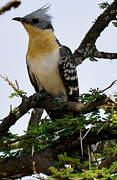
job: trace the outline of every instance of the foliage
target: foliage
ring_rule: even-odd
[[[61,140],[61,139],[71,137],[75,135],[79,136],[79,132],[85,131],[87,136],[88,131],[97,133],[103,128],[107,127],[112,128],[117,126],[117,113],[116,109],[117,101],[117,95],[115,95],[113,103],[108,102],[106,106],[96,110],[90,113],[84,114],[80,113],[78,117],[74,117],[70,115],[66,115],[64,118],[60,119],[53,120],[49,119],[44,119],[40,120],[40,124],[37,126],[30,127],[28,131],[22,136],[13,135],[9,133],[6,138],[5,136],[0,139],[0,147],[1,153],[0,160],[1,162],[14,156],[19,156],[23,154],[28,154],[36,152],[47,147],[51,147]],[[96,178],[105,179],[112,178],[112,172],[114,174],[117,164],[116,160],[107,170],[106,168],[98,169],[97,168],[99,161],[100,161],[116,151],[117,149],[116,141],[115,140],[111,142],[111,146],[109,148],[107,141],[104,141],[98,144],[98,149],[94,152],[91,150],[93,153],[93,159],[89,164],[88,153],[88,146],[83,143],[84,149],[84,157],[81,156],[81,150],[79,149],[68,152],[63,153],[58,155],[58,160],[56,163],[57,167],[50,167],[50,169],[53,174],[51,178],[59,178],[57,177],[66,178],[78,178],[82,177],[89,178]],[[82,94],[79,99],[83,103],[89,103],[97,99],[103,97],[107,96],[104,94],[100,94],[98,89],[90,89],[88,94]],[[89,124],[91,126],[87,129]],[[103,149],[102,147],[103,144]]]
[[[65,155],[59,155],[59,158],[62,157],[62,161],[64,164],[65,166],[65,164],[69,164],[69,167],[64,166],[64,168],[62,168],[58,169],[54,167],[50,167],[51,172],[53,173],[52,177],[57,178],[57,177],[64,178],[68,178],[66,177],[73,178],[87,178],[92,179],[96,178],[97,180],[97,178],[101,180],[110,179],[108,178],[113,179],[115,179],[116,175],[114,177],[114,173],[116,169],[117,171],[117,161],[113,162],[111,166],[107,169],[108,168],[96,169],[96,163],[92,164],[92,166],[90,170],[85,166],[85,170],[82,166],[81,172],[78,172],[74,169],[75,165],[74,167],[72,166],[70,167],[72,161],[73,164],[74,158],[73,158],[66,156],[66,153],[63,154]],[[76,161],[74,162],[75,164],[76,162]],[[61,159],[59,159],[60,160],[61,162]],[[77,166],[79,163],[78,161],[78,163]]]
[[[8,97],[10,98],[22,96],[25,96],[27,93],[22,90],[17,90],[16,92],[10,93],[12,94]]]
[[[71,177],[73,177],[77,178],[75,177],[80,178],[81,177],[93,179],[96,178],[96,179],[105,180],[111,178],[109,179],[113,179],[116,177],[113,178],[112,175],[112,169],[111,168],[109,169],[106,168],[98,169],[97,170],[92,168],[91,170],[83,170],[83,172],[81,173],[75,174],[71,174]]]
[[[53,173],[53,177],[57,177],[66,178],[70,176],[71,172],[73,172],[73,168],[62,168],[59,170],[53,167],[50,167],[50,171]]]
[[[113,27],[117,27],[117,21],[111,23],[115,26]]]
[[[99,4],[100,9],[104,9],[108,7],[109,5],[110,4],[106,1],[104,2]]]
[[[93,101],[97,99],[98,98],[103,97],[107,97],[106,94],[102,94],[102,96],[98,91],[98,89],[92,89],[92,87],[89,91],[89,93],[85,93],[80,96],[79,99],[80,99],[82,103],[88,103]]]

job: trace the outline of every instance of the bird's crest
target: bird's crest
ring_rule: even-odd
[[[33,17],[31,18],[35,17],[33,18],[39,18],[45,21],[47,21],[51,22],[52,17],[47,13],[51,5],[49,4],[45,4],[44,6],[33,12],[23,17]]]

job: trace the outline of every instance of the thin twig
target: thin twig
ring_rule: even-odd
[[[82,137],[82,133],[80,128],[80,139],[81,149],[81,153],[83,157],[83,148]]]
[[[15,92],[18,92],[18,94],[21,98],[25,98],[24,97],[20,92],[19,94],[19,86],[17,81],[15,80],[16,85],[11,82],[8,78],[7,76],[4,76],[0,74],[0,77],[4,80],[12,87]]]
[[[98,90],[99,93],[102,93],[112,87],[117,81],[117,80],[114,80],[108,87],[103,90]]]
[[[12,105],[10,105],[10,112],[12,112]]]
[[[15,80],[16,86],[19,91],[19,86],[17,80]]]
[[[8,82],[8,83],[17,93],[18,90],[13,83],[9,80],[7,76],[4,76],[0,74],[0,77],[7,82]]]
[[[83,140],[89,132],[91,130],[92,126],[91,126],[85,134],[82,139]]]
[[[31,154],[33,158],[34,150],[34,145],[32,145],[32,153]]]
[[[97,134],[104,128],[105,124],[98,130]]]
[[[91,155],[90,150],[90,146],[88,144],[88,150],[89,162],[89,170],[91,170]]]

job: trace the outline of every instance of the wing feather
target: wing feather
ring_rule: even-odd
[[[68,47],[64,46],[60,46],[60,53],[59,68],[59,72],[64,84],[68,98],[68,100],[73,101],[78,101],[79,92],[78,83],[77,73],[75,63],[74,57],[71,51]]]
[[[27,62],[27,68],[30,80],[32,85],[33,85],[36,92],[39,92],[39,89],[35,76],[31,70]]]

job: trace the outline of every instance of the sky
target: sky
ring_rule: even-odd
[[[0,74],[7,76],[13,83],[17,80],[20,88],[27,93],[27,97],[33,94],[34,90],[29,80],[26,65],[26,55],[28,44],[28,36],[22,25],[18,22],[12,21],[12,18],[19,16],[23,16],[39,8],[48,3],[52,4],[49,12],[53,18],[53,25],[55,30],[55,34],[61,43],[69,47],[73,52],[79,45],[85,35],[95,20],[103,11],[99,8],[98,4],[104,1],[100,0],[89,0],[85,1],[79,0],[80,1],[75,0],[71,1],[65,0],[61,0],[57,1],[53,0],[47,1],[49,0],[32,0],[28,1],[26,0],[22,0],[22,4],[19,8],[9,11],[3,15],[0,16],[0,25],[1,23],[0,32],[0,50],[1,48],[0,57]],[[82,64],[77,67],[78,75],[79,82],[80,94],[88,92],[90,88],[98,88],[103,89],[107,87],[113,81],[117,78],[117,72],[116,68],[117,64],[117,60],[111,60],[101,59],[97,62],[92,62],[87,59]],[[10,105],[12,108],[16,107],[20,104],[21,100],[20,98],[16,98],[10,99],[9,96],[13,91],[13,90],[4,80],[0,78],[0,119],[1,119],[7,116],[10,110]],[[102,51],[117,52],[116,39],[116,34],[117,28],[113,27],[111,22],[109,27],[104,30],[99,38],[96,43],[98,49]],[[13,133],[22,134],[26,129],[30,115],[28,112],[24,117],[17,121],[16,125],[11,127],[10,129]],[[107,95],[116,93],[117,84],[112,88],[107,91]],[[2,0],[0,2],[0,6],[4,5],[8,1]]]
[[[3,15],[0,16],[0,74],[4,75],[8,77],[10,81],[15,82],[17,79],[20,89],[27,92],[27,96],[33,95],[34,91],[29,79],[26,67],[26,53],[28,45],[28,36],[26,32],[21,24],[12,20],[12,18],[19,16],[23,16],[41,7],[47,3],[51,3],[51,7],[49,11],[53,18],[53,25],[55,30],[55,34],[61,43],[69,47],[73,51],[77,48],[85,35],[95,20],[103,11],[99,8],[98,4],[104,1],[100,0],[74,0],[70,1],[66,0],[27,0],[22,0],[22,4],[19,8],[9,11]],[[82,64],[77,67],[78,75],[79,82],[80,94],[88,92],[90,88],[98,88],[103,89],[107,87],[113,81],[117,78],[117,60],[111,60],[101,59],[97,62],[90,62],[87,58]],[[4,80],[0,78],[0,119],[1,119],[7,116],[10,110],[10,105],[12,108],[16,107],[20,104],[21,100],[20,98],[16,98],[10,99],[9,96],[13,91],[13,90]],[[99,38],[96,43],[98,49],[102,51],[117,52],[117,47],[116,43],[117,39],[117,28],[113,27],[111,22],[109,27],[104,30]],[[25,116],[18,120],[16,124],[10,128],[11,132],[21,135],[26,129],[30,115],[28,112]],[[106,94],[113,94],[117,92],[117,84],[115,84],[114,87],[108,90]],[[9,1],[3,0],[0,1],[0,6],[4,5],[4,4]],[[113,1],[107,1],[111,3]]]

